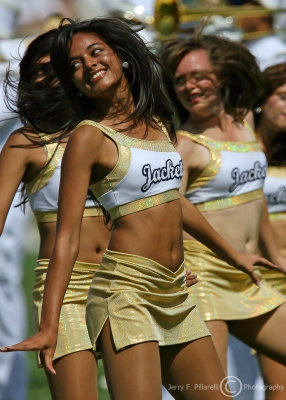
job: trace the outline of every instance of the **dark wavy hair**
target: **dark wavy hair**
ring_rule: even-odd
[[[99,17],[92,19],[78,22],[70,19],[64,19],[61,24],[57,35],[53,43],[51,51],[51,59],[56,73],[65,89],[66,92],[77,115],[80,119],[84,119],[94,108],[94,101],[83,95],[78,97],[78,90],[74,85],[71,78],[71,71],[69,61],[69,53],[72,36],[80,32],[95,33],[116,53],[120,60],[128,62],[129,66],[124,72],[127,79],[135,106],[134,110],[128,117],[126,121],[144,122],[148,125],[154,125],[154,116],[169,128],[170,137],[175,139],[175,134],[172,122],[172,109],[170,103],[163,90],[160,69],[160,63],[158,57],[147,46],[138,33],[139,26],[127,20],[119,18],[113,18]]]
[[[286,85],[286,63],[281,63],[274,65],[267,68],[262,72],[263,84],[263,91],[261,96],[257,103],[260,113],[255,112],[257,108],[254,110],[255,120],[255,125],[258,125],[261,117],[263,113],[263,103],[281,86]],[[267,144],[266,153],[269,165],[277,166],[286,164],[286,132],[285,130],[277,132],[270,133],[267,137]]]
[[[261,96],[259,100],[261,104],[262,103],[272,94],[273,94],[276,89],[286,83],[286,63],[281,63],[269,67],[265,69],[262,73],[263,85],[263,91]]]
[[[52,43],[57,33],[57,29],[53,29],[40,35],[29,44],[19,64],[19,77],[17,77],[13,71],[9,69],[6,73],[4,84],[5,101],[9,110],[18,114],[23,125],[33,127],[35,131],[39,132],[54,133],[62,130],[70,124],[74,114],[62,86],[56,76],[50,61],[44,62],[40,62],[45,56],[49,56]]]
[[[73,118],[74,113],[68,101],[63,88],[56,76],[50,61],[44,61],[43,58],[50,55],[50,51],[51,45],[58,30],[54,29],[40,35],[29,44],[19,64],[19,76],[11,69],[7,70],[4,82],[4,99],[8,109],[12,112],[18,115],[23,125],[21,129],[22,134],[29,140],[29,144],[14,146],[17,147],[39,147],[51,142],[56,142],[58,146],[62,138],[70,133],[68,128]],[[21,206],[25,211],[25,204],[27,201],[25,186],[23,183],[19,189],[20,195],[20,203],[16,206]],[[44,139],[39,135],[34,135],[41,132],[49,133],[48,137]],[[52,157],[48,162],[52,162]]]
[[[184,39],[179,38],[163,42],[160,51],[160,57],[164,68],[162,72],[167,94],[174,104],[175,111],[181,123],[185,122],[190,115],[177,99],[173,84],[173,77],[178,65],[187,54],[195,50],[204,49],[208,55],[216,77],[221,85],[221,94],[226,112],[234,117],[234,121],[242,121],[248,111],[251,110],[261,92],[262,83],[261,78],[261,73],[253,55],[242,44],[220,37],[213,35],[201,35],[201,36]]]

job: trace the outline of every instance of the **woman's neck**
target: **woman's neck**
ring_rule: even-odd
[[[234,122],[232,116],[229,115],[222,111],[221,112],[207,118],[198,118],[191,115],[186,122],[182,125],[181,129],[184,129],[191,132],[195,134],[202,134],[207,136],[211,136],[214,134],[218,134],[223,135],[224,133],[228,135],[228,133],[232,128]]]

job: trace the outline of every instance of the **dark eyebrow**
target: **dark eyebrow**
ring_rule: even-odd
[[[205,69],[196,69],[198,70],[194,70],[191,72],[186,73],[188,74],[185,73],[181,73],[176,76],[187,75],[187,74],[190,75],[199,75],[204,74],[202,75],[209,74],[213,74],[214,72],[213,70]]]
[[[95,42],[91,44],[87,47],[87,51],[88,50],[94,46],[99,45],[101,45],[101,43]],[[72,60],[80,58],[80,57],[76,55],[72,57],[69,57],[69,61],[73,61]]]

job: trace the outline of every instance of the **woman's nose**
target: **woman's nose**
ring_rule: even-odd
[[[89,57],[86,58],[84,63],[86,68],[89,69],[93,67],[97,64],[95,58]]]
[[[190,77],[188,77],[185,82],[185,87],[188,89],[194,88],[196,84],[196,80],[194,78]]]

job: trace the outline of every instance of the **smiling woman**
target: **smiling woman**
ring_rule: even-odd
[[[263,92],[261,97],[258,102],[259,107],[255,107],[255,124],[257,137],[265,154],[266,154],[269,166],[264,187],[264,192],[266,197],[270,220],[276,242],[281,256],[286,256],[286,238],[285,234],[286,228],[286,160],[285,156],[286,136],[286,63],[280,63],[267,68],[263,71]],[[267,385],[267,400],[274,400],[285,397],[286,389],[286,367],[260,353],[258,356],[265,381]],[[286,295],[286,276],[276,271],[268,271],[261,269],[262,277],[281,293]],[[275,384],[278,388],[274,393],[271,389]]]
[[[108,246],[98,270],[94,275],[87,301],[87,323],[93,348],[103,360],[109,391],[112,399],[162,400],[162,381],[177,399],[220,400],[230,398],[218,389],[224,375],[208,330],[186,288],[182,234],[183,222],[188,231],[238,268],[247,272],[256,283],[258,281],[252,266],[258,262],[269,267],[274,265],[259,256],[237,252],[215,232],[194,206],[182,200],[179,193],[182,171],[181,157],[174,147],[175,133],[170,120],[171,111],[162,86],[158,59],[127,21],[109,18],[97,18],[89,21],[73,22],[60,26],[51,51],[52,63],[80,122],[71,134],[63,157],[56,242],[46,281],[40,332],[20,344],[3,348],[2,351],[40,349],[48,371],[55,373],[52,361],[55,345],[60,309],[80,244],[80,230],[86,195],[89,188],[111,216],[113,225]],[[205,385],[203,390],[189,390],[202,381]],[[182,203],[189,212],[188,218],[182,217]],[[152,175],[152,183],[146,181],[146,171]]]
[[[2,232],[11,201],[21,181],[24,186],[23,195],[25,203],[26,197],[36,218],[40,239],[36,266],[33,272],[35,281],[32,293],[33,303],[33,324],[35,329],[39,326],[45,281],[48,269],[49,259],[53,250],[56,232],[59,186],[62,159],[69,136],[69,130],[61,129],[68,126],[73,116],[63,90],[53,70],[50,59],[50,47],[57,31],[52,30],[35,38],[29,45],[20,63],[20,72],[19,81],[15,81],[13,72],[7,74],[5,83],[7,105],[20,116],[24,126],[11,134],[2,150],[0,158],[0,185],[1,189],[0,204],[0,232]],[[87,294],[94,272],[97,268],[109,237],[109,230],[105,223],[101,208],[90,196],[86,197],[81,225],[79,253],[74,263],[70,280],[61,310],[58,332],[56,339],[57,345],[53,359],[57,375],[46,374],[53,400],[81,399],[90,400],[97,400],[97,362],[92,350],[92,345],[88,335],[85,319],[85,311]],[[37,363],[42,366],[40,358]]]
[[[268,219],[263,187],[267,169],[267,161],[247,120],[248,115],[261,92],[261,74],[254,58],[247,49],[240,44],[216,36],[204,36],[183,40],[172,40],[163,46],[161,59],[166,69],[165,80],[169,96],[180,119],[177,148],[181,155],[184,167],[184,175],[182,181],[182,191],[187,199],[196,205],[216,231],[233,247],[238,251],[257,252],[259,241],[263,246],[267,255],[285,273],[286,261],[279,254]],[[237,270],[185,232],[184,237],[184,246],[186,263],[198,275],[199,283],[191,291],[211,333],[221,361],[226,372],[226,358],[228,334],[229,331],[243,341],[278,361],[286,364],[285,339],[275,333],[286,328],[286,298],[268,283],[262,280],[259,288],[242,272]]]

